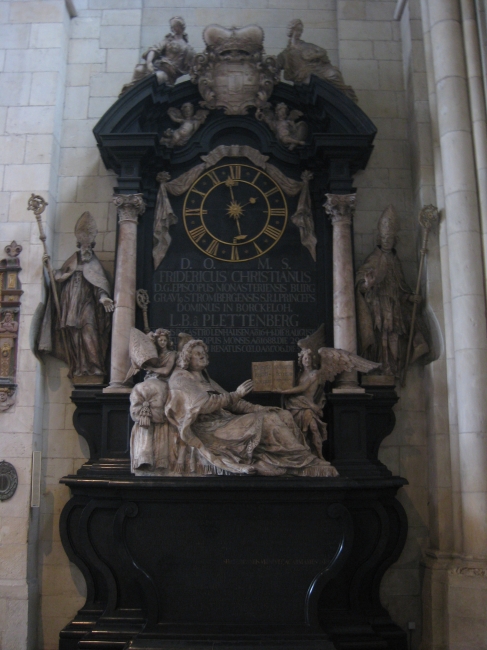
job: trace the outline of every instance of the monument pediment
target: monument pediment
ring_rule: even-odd
[[[330,83],[312,75],[309,85],[296,86],[281,82],[275,85],[268,102],[274,107],[283,102],[292,110],[298,110],[304,113],[309,130],[306,147],[290,154],[276,139],[265,124],[255,119],[253,107],[248,115],[224,115],[221,109],[211,110],[205,122],[185,146],[170,154],[167,148],[159,142],[166,129],[174,126],[168,111],[171,107],[180,108],[186,101],[197,106],[202,99],[197,87],[189,81],[180,83],[173,87],[158,84],[156,78],[149,76],[141,81],[118,99],[95,126],[94,133],[104,161],[108,168],[120,173],[125,147],[125,158],[138,156],[137,151],[142,150],[151,157],[160,159],[187,160],[199,154],[208,152],[217,145],[216,139],[225,129],[244,130],[252,134],[255,146],[266,153],[271,152],[284,161],[291,163],[313,154],[322,158],[331,154],[350,161],[353,172],[365,167],[372,150],[372,145],[377,129],[361,108]]]

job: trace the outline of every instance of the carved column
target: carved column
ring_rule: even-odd
[[[356,198],[355,194],[340,195],[336,194],[326,194],[327,200],[324,205],[325,210],[329,214],[333,228],[333,309],[334,331],[334,347],[342,349],[353,353],[357,353],[357,336],[352,245],[351,227]],[[356,371],[348,373],[342,373],[337,380],[338,388],[334,391],[347,392],[365,392],[358,385]]]
[[[113,200],[117,207],[119,228],[117,250],[114,295],[115,307],[113,317],[110,380],[110,384],[103,392],[130,392],[130,387],[123,382],[130,366],[129,353],[129,344],[130,330],[135,324],[136,294],[136,270],[137,232],[138,216],[145,212],[145,205],[142,194],[132,194],[130,195],[114,195]]]

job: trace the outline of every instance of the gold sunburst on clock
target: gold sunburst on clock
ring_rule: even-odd
[[[230,262],[242,262],[257,258],[265,254],[278,243],[286,227],[288,216],[288,210],[285,197],[279,185],[267,174],[260,169],[248,164],[225,164],[208,171],[197,179],[187,193],[183,208],[183,219],[187,234],[197,248],[208,256],[218,260]]]

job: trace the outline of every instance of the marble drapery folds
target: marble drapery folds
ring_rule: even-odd
[[[404,367],[414,301],[415,297],[405,279],[401,263],[394,248],[399,227],[397,217],[393,206],[388,206],[379,219],[378,228],[378,244],[356,273],[356,294],[359,352],[364,357],[381,363],[382,367],[380,372],[385,375],[399,376]],[[428,328],[422,316],[418,314],[413,331],[411,363],[426,355],[430,349]]]
[[[106,358],[110,335],[112,303],[110,284],[104,269],[92,249],[97,232],[95,221],[89,213],[84,213],[77,222],[75,230],[80,250],[74,253],[54,275],[57,287],[49,286],[49,295],[37,339],[36,347],[38,352],[47,353],[66,362],[70,369],[70,375],[74,381],[83,381],[83,378],[95,378],[100,383],[106,375]],[[55,311],[52,293],[55,289],[59,293],[60,315]],[[66,349],[61,341],[62,331],[64,331]]]
[[[175,424],[181,439],[188,447],[202,473],[279,475],[288,474],[307,476],[336,476],[337,472],[332,466],[314,456],[309,450],[302,433],[294,424],[291,414],[279,409],[268,409],[242,400],[234,393],[228,393],[209,378],[207,386],[202,386],[187,370],[177,369],[169,379],[170,398],[165,411],[169,420]]]

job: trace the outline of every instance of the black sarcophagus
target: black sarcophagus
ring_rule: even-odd
[[[88,440],[91,457],[76,475],[61,479],[73,492],[61,519],[61,535],[68,557],[81,569],[89,588],[86,604],[60,635],[60,650],[99,649],[199,648],[246,649],[406,648],[406,634],[392,622],[379,600],[380,581],[388,567],[400,556],[408,529],[405,514],[395,495],[406,480],[392,475],[376,458],[381,440],[394,429],[393,407],[397,398],[392,388],[376,387],[364,392],[327,392],[325,457],[338,469],[339,477],[273,476],[134,476],[130,466],[129,394],[90,387],[73,391],[75,429]],[[339,90],[314,76],[308,85],[275,84],[268,108],[251,108],[244,114],[226,114],[221,110],[209,110],[184,144],[170,143],[171,109],[202,102],[197,86],[188,81],[169,89],[149,76],[123,95],[99,122],[94,131],[105,165],[118,173],[118,194],[143,194],[146,210],[137,227],[137,287],[149,292],[149,325],[206,340],[211,357],[210,374],[229,391],[251,375],[251,361],[294,360],[297,341],[313,333],[324,322],[326,346],[333,346],[333,282],[331,226],[323,208],[326,194],[352,194],[354,173],[366,166],[376,129],[359,108]],[[284,103],[287,111],[298,111],[308,130],[304,145],[293,144],[264,120],[265,110],[277,112]],[[279,397],[269,392],[251,400],[279,407]],[[307,209],[312,216],[311,226],[302,219]],[[139,311],[136,326],[143,331],[144,323]]]

